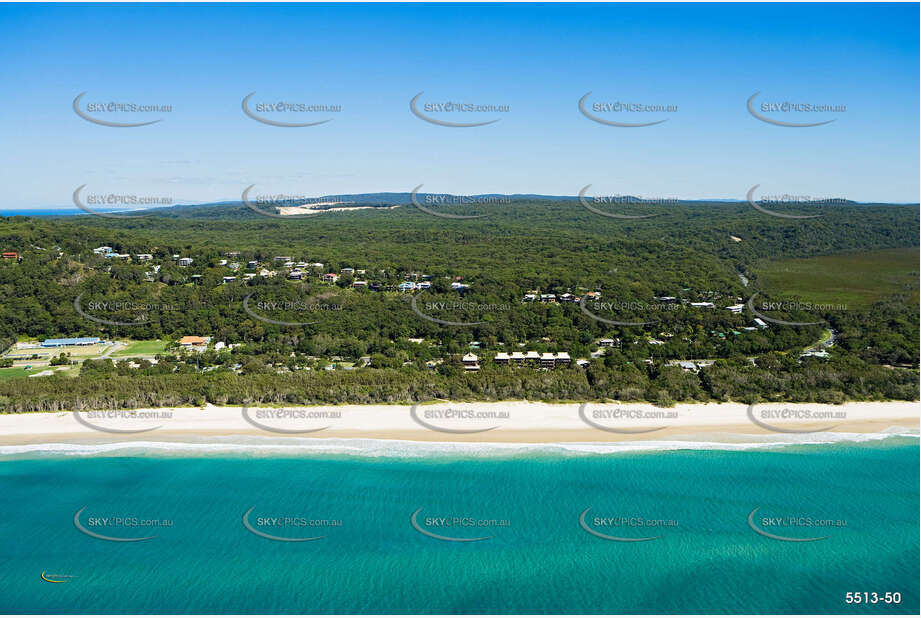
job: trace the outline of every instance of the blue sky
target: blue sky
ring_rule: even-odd
[[[573,195],[589,183],[593,194],[632,194],[646,197],[741,198],[756,183],[764,193],[904,202],[919,200],[919,8],[917,4],[611,5],[434,4],[368,5],[0,5],[0,76],[6,103],[0,107],[0,175],[9,209],[69,205],[75,188],[86,183],[87,191],[203,201],[238,198],[244,188],[255,183],[261,192],[306,195],[409,190],[424,182],[424,191],[460,193],[536,193]],[[261,124],[242,114],[241,99],[255,90],[254,100],[341,104],[338,114],[309,114],[308,120],[335,118],[315,127],[282,128]],[[117,120],[163,118],[159,124],[134,128],[103,127],[79,118],[71,108],[74,97],[86,90],[85,100],[170,104],[171,113],[96,117]],[[486,127],[449,128],[425,122],[410,113],[409,100],[423,90],[421,102],[451,101],[509,106],[508,113],[430,115],[450,121],[502,120]],[[837,119],[820,127],[789,128],[758,121],[747,112],[746,99],[758,90],[760,101],[823,103],[848,106],[844,113],[772,114],[775,119],[797,122]],[[641,128],[609,127],[581,115],[577,101],[591,90],[589,101],[676,105],[677,113],[606,114],[611,120],[635,122],[667,118],[667,123]],[[303,122],[304,113],[270,117]]]

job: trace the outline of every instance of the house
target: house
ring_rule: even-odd
[[[218,351],[226,347],[226,343],[222,341],[218,341],[220,342],[215,343],[214,348],[215,351]]]
[[[322,263],[313,263],[309,265],[313,268],[314,268],[322,270],[324,266],[324,264]]]
[[[829,356],[829,352],[825,350],[810,350],[805,352],[800,355],[802,357],[807,357],[828,358]]]
[[[573,294],[569,293],[563,293],[559,298],[560,302],[576,302],[576,298]]]
[[[287,262],[291,261],[292,258],[289,256],[276,256],[272,259],[277,262]]]
[[[586,359],[577,359],[576,362],[575,360],[576,364],[579,368],[586,368],[590,365],[590,361]]]
[[[664,345],[665,343],[666,342],[656,339],[653,338],[648,340],[648,344],[651,345]]]
[[[100,339],[97,337],[81,337],[79,338],[69,338],[47,339],[41,342],[41,347],[48,348],[53,347],[76,346],[83,346],[94,345],[100,343]]]
[[[93,253],[96,254],[103,254],[112,253],[113,251],[112,247],[106,246],[101,246],[94,249],[93,248]]]
[[[244,276],[243,274],[245,280],[249,280],[253,279],[258,276],[260,276],[256,273],[244,273]]]
[[[527,352],[525,356],[525,361],[532,365],[536,365],[540,363],[541,357],[537,352],[532,350]]]
[[[522,352],[516,351],[511,354],[510,360],[516,365],[522,365],[525,361],[526,357]]]
[[[178,261],[178,265],[182,267],[184,267],[188,266],[192,264],[194,260],[191,258],[186,257],[184,258],[180,258]]]
[[[540,297],[540,302],[554,303],[558,300],[555,294],[541,294]]]
[[[468,353],[462,357],[462,362],[466,371],[478,371],[480,368],[478,364],[478,356],[472,353]]]
[[[768,324],[761,319],[756,317],[753,321],[758,327],[764,329],[768,328]]]
[[[566,352],[559,352],[556,356],[555,366],[569,366],[571,362],[571,356]]]
[[[322,281],[329,283],[334,283],[338,281],[339,275],[335,273],[328,273],[321,276]]]
[[[612,339],[608,338],[598,340],[599,346],[604,347],[615,347],[616,344],[619,344],[619,340]]]
[[[426,289],[430,289],[432,285],[431,282],[424,281],[416,284],[416,289],[422,290]]]
[[[299,271],[291,271],[287,276],[288,281],[289,280],[302,280],[304,276],[304,273]]]
[[[735,314],[740,314],[744,309],[744,304],[737,304],[735,305],[727,306],[726,309]]]
[[[240,256],[240,252],[238,251],[229,251],[231,252],[226,252],[223,254],[227,257],[236,257]]]
[[[510,358],[508,354],[504,352],[498,352],[494,357],[494,362],[499,365],[508,365],[510,361]]]
[[[138,261],[151,261],[153,258],[152,254],[148,254],[144,253],[146,254],[136,254],[136,257]]]
[[[350,267],[346,267],[341,269],[340,274],[354,274],[355,270],[355,269]]]
[[[228,266],[230,269],[235,271],[240,269],[240,263],[238,262],[231,262]]]
[[[256,260],[251,260],[247,262],[247,268],[250,269],[255,270],[258,266],[258,261]]]
[[[677,298],[673,296],[662,296],[660,297],[655,297],[654,296],[655,300],[667,303],[675,303],[677,300]]]
[[[398,287],[399,291],[403,292],[406,291],[412,291],[415,287],[415,282],[405,281],[400,283]]]
[[[18,257],[18,253],[16,252],[3,252],[2,254],[2,258],[5,259],[17,259]]]
[[[552,353],[546,352],[540,356],[540,367],[548,369],[554,367],[556,359]]]
[[[351,284],[353,288],[366,288],[369,282],[365,281],[355,281]]]
[[[208,338],[198,336],[183,336],[178,342],[180,346],[187,347],[207,345]]]
[[[531,293],[527,293],[529,294],[525,294],[523,298],[523,302],[532,302],[536,301],[538,297],[537,294]]]
[[[231,283],[235,281],[238,279],[234,276],[224,276],[223,279],[223,284]]]
[[[471,286],[464,284],[457,282],[452,282],[451,284],[451,288],[457,291],[462,291],[467,289]]]
[[[693,307],[702,308],[714,308],[714,303],[710,302],[692,302],[689,304]]]
[[[221,266],[223,266],[227,265],[228,261],[229,260],[224,259],[222,259],[218,261],[218,265]]]

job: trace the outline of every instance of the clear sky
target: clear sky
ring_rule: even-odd
[[[0,169],[5,209],[70,205],[73,189],[202,201],[237,198],[252,183],[262,192],[304,195],[413,190],[459,193],[533,193],[573,195],[590,182],[593,194],[629,194],[647,197],[740,198],[756,183],[764,193],[917,202],[919,198],[919,4],[493,5],[404,4],[384,5],[0,5],[0,76],[4,100],[0,110]],[[102,127],[81,118],[71,109],[75,97],[86,90],[82,103],[115,101],[172,105],[169,113],[94,116],[117,121],[163,118],[159,124],[133,128]],[[335,119],[314,127],[283,128],[261,124],[242,113],[241,99],[255,90],[252,101],[342,105],[339,113],[262,114],[285,121]],[[425,122],[410,113],[409,100],[423,90],[419,103],[449,101],[509,106],[508,113],[428,114],[455,123],[502,118],[489,126],[456,129]],[[746,100],[760,90],[756,104],[787,101],[847,105],[842,113],[764,113],[783,122],[836,121],[808,129],[784,127],[757,120],[747,111]],[[598,113],[616,122],[667,121],[650,127],[611,127],[581,115],[578,100],[589,91],[588,110],[595,101],[677,105],[674,113]]]

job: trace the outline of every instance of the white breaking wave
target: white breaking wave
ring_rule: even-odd
[[[891,427],[879,433],[818,432],[809,434],[769,435],[720,435],[723,441],[695,440],[651,440],[620,442],[520,443],[478,442],[439,442],[375,439],[329,438],[289,438],[238,436],[223,436],[220,442],[190,441],[138,441],[67,443],[43,443],[0,446],[0,456],[54,455],[79,456],[117,455],[122,456],[213,456],[225,454],[261,457],[280,456],[342,455],[365,457],[418,458],[442,456],[499,457],[525,454],[598,455],[634,452],[688,450],[716,450],[739,451],[757,449],[772,449],[792,446],[874,441],[897,437],[919,438],[919,430],[901,427]]]

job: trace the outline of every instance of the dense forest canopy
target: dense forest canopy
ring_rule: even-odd
[[[572,200],[513,199],[510,203],[438,207],[437,213],[483,215],[475,219],[442,218],[408,206],[338,211],[291,219],[263,216],[240,204],[169,208],[138,217],[0,218],[0,247],[22,258],[0,262],[0,348],[24,338],[98,336],[105,339],[146,340],[202,335],[237,346],[197,357],[167,354],[160,364],[129,369],[111,361],[85,361],[78,377],[14,378],[0,381],[0,406],[12,410],[54,409],[96,396],[121,405],[273,400],[312,402],[409,401],[435,397],[650,400],[665,404],[679,400],[774,399],[837,401],[847,398],[917,399],[918,337],[918,281],[888,291],[870,306],[806,306],[804,299],[761,285],[754,266],[772,260],[918,246],[918,206],[879,205],[771,205],[775,211],[819,213],[818,218],[795,220],[768,216],[743,203],[612,204],[598,207],[613,213],[656,215],[645,219],[618,219],[595,214]],[[471,341],[486,360],[499,351],[565,352],[590,361],[587,367],[542,371],[485,365],[479,374],[465,373],[457,358],[470,350]],[[804,325],[755,327],[751,311],[726,311],[756,295],[772,319]],[[369,366],[352,372],[311,372],[331,358],[371,359]],[[829,359],[800,358],[800,352],[834,331],[836,353]],[[693,374],[668,364],[684,358],[720,361]],[[301,279],[292,279],[277,256],[308,264]],[[591,357],[602,337],[618,341],[601,358]],[[400,291],[406,281],[428,282],[424,290]],[[103,245],[126,260],[92,252]],[[554,294],[557,302],[541,302],[540,294]],[[339,274],[337,281],[321,281],[327,272]],[[565,293],[582,302],[561,302]],[[185,267],[174,256],[193,259]]]

